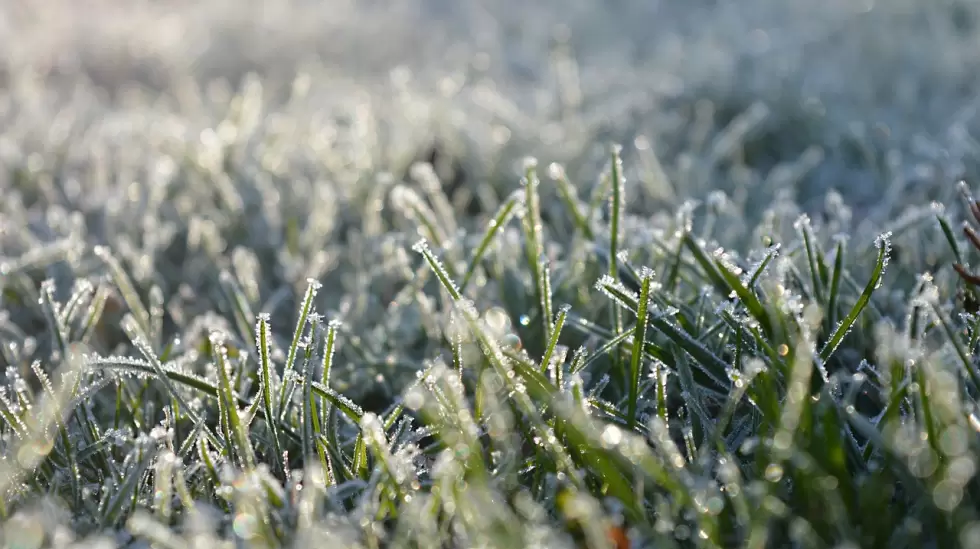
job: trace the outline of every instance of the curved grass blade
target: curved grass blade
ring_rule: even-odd
[[[820,360],[825,363],[834,353],[863,310],[867,306],[874,291],[880,286],[883,275],[888,262],[890,250],[889,233],[885,233],[877,239],[878,247],[878,254],[875,266],[870,279],[857,301],[829,339],[819,354]]]

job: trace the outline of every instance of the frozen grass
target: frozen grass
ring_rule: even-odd
[[[975,547],[980,545],[980,374],[976,299],[951,266],[969,262],[956,180],[975,177],[975,9],[966,2],[748,1],[732,7],[706,1],[644,3],[547,0],[517,11],[507,2],[238,2],[45,2],[5,3],[0,21],[0,364],[0,539],[6,547],[79,546],[610,547],[619,531],[632,547]]]

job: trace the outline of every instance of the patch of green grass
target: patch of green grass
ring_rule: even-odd
[[[955,229],[958,216],[927,200],[955,195],[955,185],[902,194],[901,163],[856,130],[836,148],[818,141],[839,128],[819,113],[829,106],[776,105],[722,95],[715,106],[694,99],[680,119],[693,126],[666,146],[608,128],[607,112],[579,113],[582,89],[562,98],[562,123],[527,115],[487,87],[471,86],[447,111],[397,81],[380,100],[357,85],[327,73],[298,75],[289,90],[265,91],[262,76],[244,77],[240,90],[181,88],[160,100],[105,101],[85,85],[68,101],[26,85],[10,90],[2,110],[13,121],[0,132],[0,525],[2,546],[307,547],[611,547],[618,531],[635,547],[970,547],[980,545],[980,409],[980,319],[955,270],[973,259]],[[892,177],[879,209],[852,204],[825,183],[831,175],[845,192]],[[517,162],[547,136],[560,154]],[[562,78],[580,85],[572,59],[562,59]],[[633,142],[626,148],[605,143],[604,131]],[[331,93],[310,95],[314,79]]]
[[[404,272],[404,284],[387,298],[391,315],[413,306],[424,346],[415,345],[381,362],[410,361],[417,375],[371,411],[346,398],[337,381],[339,363],[371,369],[373,339],[392,327],[382,318],[378,332],[345,330],[344,317],[361,300],[377,298],[367,287],[333,304],[318,298],[324,284],[312,277],[303,293],[285,287],[281,300],[299,299],[291,320],[255,299],[262,267],[245,247],[227,270],[216,247],[216,313],[200,315],[123,262],[111,246],[89,246],[83,232],[69,232],[73,257],[26,251],[2,263],[4,384],[0,394],[2,538],[7,547],[35,547],[113,531],[121,544],[134,536],[161,547],[182,547],[220,539],[257,547],[327,543],[353,547],[524,546],[610,546],[610,528],[622,527],[635,547],[966,547],[980,535],[976,459],[980,453],[976,318],[949,308],[952,286],[924,272],[907,292],[903,314],[872,311],[891,282],[892,233],[853,236],[849,246],[803,215],[786,237],[772,230],[761,249],[729,250],[715,244],[711,209],[693,205],[660,225],[630,214],[619,149],[615,147],[595,204],[609,199],[609,216],[587,215],[557,169],[557,182],[539,180],[536,163],[527,163],[522,191],[509,195],[484,228],[457,220],[436,181],[419,193],[402,186],[393,207],[429,239],[380,241]],[[563,196],[543,222],[543,188],[553,184]],[[187,238],[205,246],[209,229],[192,220]],[[947,220],[937,226],[962,258]],[[552,234],[562,222],[578,228],[571,237]],[[116,331],[106,303],[125,312]],[[238,222],[272,223],[257,211]]]

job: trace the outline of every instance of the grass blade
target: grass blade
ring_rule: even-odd
[[[459,301],[461,297],[460,291],[453,282],[451,277],[439,259],[431,251],[426,240],[422,239],[412,246],[412,250],[417,253],[421,254],[439,280],[442,286],[448,293],[453,301]]]
[[[270,346],[271,332],[269,321],[270,317],[268,313],[260,314],[256,323],[256,332],[255,340],[257,341],[260,366],[260,388],[265,418],[276,418],[275,386],[277,382],[271,358]],[[282,465],[279,461],[283,451],[279,436],[278,421],[266,421],[272,438],[274,459],[276,467],[281,470]]]
[[[520,192],[516,191],[509,196],[499,208],[495,216],[489,221],[487,229],[482,238],[467,267],[459,287],[459,293],[464,293],[479,264],[495,237],[510,221],[517,212],[517,208],[520,203]]]
[[[890,233],[884,233],[875,241],[878,248],[878,254],[875,266],[869,281],[859,298],[828,340],[819,355],[821,361],[825,362],[831,357],[868,303],[874,291],[880,286],[883,275],[888,263],[890,248]]]
[[[307,279],[308,285],[301,304],[283,372],[283,382],[280,387],[278,402],[279,407],[278,416],[281,420],[285,417],[294,388],[294,383],[289,373],[295,372],[295,364],[300,341],[306,330],[310,314],[315,310],[313,302],[321,286],[319,282],[313,279]]]

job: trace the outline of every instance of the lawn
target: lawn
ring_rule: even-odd
[[[4,3],[0,8],[0,537],[3,547],[569,547],[980,548],[980,291],[974,289],[980,225],[976,110],[980,5],[966,0],[558,1],[407,0],[402,2],[41,0]]]

